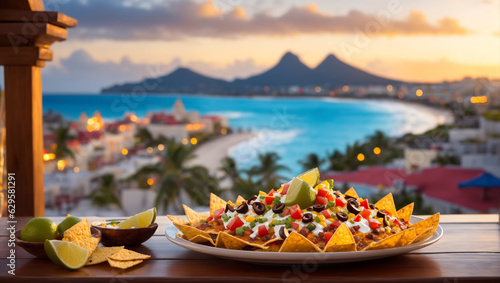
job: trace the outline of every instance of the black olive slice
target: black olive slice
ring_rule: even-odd
[[[251,205],[253,201],[257,199],[257,197],[255,194],[254,196],[249,199],[248,199],[247,203],[250,205]]]
[[[229,204],[226,204],[225,213],[227,213],[229,211],[234,212],[234,210],[235,210],[233,206]]]
[[[318,203],[313,205],[313,210],[317,212],[320,212],[324,210],[325,208],[325,206],[321,204]]]
[[[355,199],[356,201],[356,197],[355,197],[348,195],[344,195],[344,198],[347,200],[351,199]]]
[[[340,211],[336,213],[336,217],[342,222],[344,222],[348,220],[348,215],[345,213]]]
[[[388,221],[388,217],[386,214],[383,218],[383,222],[384,226],[390,226],[390,222]]]
[[[338,198],[340,197],[340,194],[336,192],[332,193]]]
[[[369,208],[373,210],[374,208],[375,210],[375,205],[371,203],[369,203]]]
[[[355,199],[349,199],[347,203],[347,207],[348,211],[356,215],[360,213],[359,204]]]
[[[254,211],[257,215],[261,215],[265,213],[265,205],[263,203],[259,202],[253,202],[252,205]]]
[[[282,213],[285,207],[285,204],[284,203],[280,203],[278,204],[274,206],[273,205],[272,211],[276,214]]]
[[[377,211],[377,217],[382,218],[386,216],[386,214],[380,211]]]
[[[313,221],[313,215],[311,213],[307,213],[303,215],[302,218],[302,222],[305,223],[309,223]]]
[[[281,227],[279,231],[279,236],[284,240],[286,239],[291,232],[291,231],[285,228],[286,227]]]
[[[243,201],[240,205],[236,207],[236,212],[243,214],[246,214],[244,213],[248,212],[248,208],[249,209],[248,205],[246,201]]]

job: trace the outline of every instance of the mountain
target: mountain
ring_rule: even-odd
[[[388,79],[377,76],[364,71],[347,64],[338,59],[337,57],[330,53],[311,73],[311,84],[324,85],[322,84],[337,85],[366,85],[370,84],[375,85],[380,85],[395,84],[402,83],[395,80]]]
[[[180,67],[171,73],[167,75],[157,78],[145,79],[144,81],[137,83],[129,83],[121,85],[115,85],[111,87],[103,89],[102,92],[129,92],[134,89],[141,88],[147,92],[161,92],[165,93],[172,92],[184,92],[188,93],[195,92],[201,92],[205,91],[210,92],[228,88],[229,82],[220,79],[216,79],[201,75],[187,68]]]
[[[307,66],[293,53],[287,52],[274,67],[260,74],[243,79],[236,79],[230,82],[224,80],[211,78],[195,72],[187,68],[179,68],[167,75],[157,78],[147,79],[141,82],[135,83],[127,83],[120,85],[115,85],[102,90],[103,93],[132,92],[138,89],[146,92],[167,93],[173,92],[182,93],[191,93],[195,92],[228,94],[227,93],[249,92],[258,91],[265,86],[272,88],[277,88],[293,86],[323,86],[334,87],[344,85],[374,85],[401,84],[401,81],[389,79],[374,75],[352,66],[343,62],[330,53],[316,68],[312,69]]]

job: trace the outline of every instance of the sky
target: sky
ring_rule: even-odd
[[[375,74],[408,81],[436,82],[461,79],[466,76],[500,78],[500,0],[395,0],[373,1],[368,0],[346,1],[316,0],[312,1],[260,0],[169,0],[45,0],[45,9],[59,11],[78,20],[78,28],[70,29],[67,41],[55,43],[51,48],[54,52],[54,60],[43,69],[43,92],[83,93],[96,92],[110,85],[164,75],[180,66],[187,67],[206,75],[229,80],[248,77],[272,67],[285,52],[289,51],[297,55],[309,67],[315,67],[329,54],[334,54],[345,62]]]

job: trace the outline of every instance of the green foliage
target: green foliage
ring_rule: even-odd
[[[172,140],[167,140],[165,146],[162,157],[162,162],[152,165],[145,166],[129,179],[138,181],[146,179],[153,176],[158,180],[155,185],[157,192],[157,196],[155,201],[155,205],[164,209],[171,208],[178,213],[182,211],[180,198],[183,191],[198,205],[208,205],[210,193],[219,194],[218,180],[210,174],[206,168],[201,166],[188,166],[187,163],[195,157],[193,152],[195,147],[182,145],[177,143]]]
[[[74,154],[72,150],[67,146],[67,142],[69,142],[75,139],[75,137],[69,134],[69,127],[66,127],[62,126],[60,127],[54,131],[55,137],[55,141],[56,147],[54,151],[55,157],[58,159],[62,159],[69,158],[74,159]]]
[[[447,156],[443,155],[438,155],[435,160],[438,164],[442,166],[449,165],[460,165],[460,158],[454,155]]]
[[[496,121],[500,121],[500,110],[488,110],[490,111],[486,111],[483,115],[484,118],[490,120]]]
[[[116,183],[113,174],[108,174],[102,176],[99,181],[99,188],[93,191],[89,196],[92,201],[92,204],[100,207],[104,207],[110,204],[117,204],[121,209],[121,203]]]
[[[303,171],[306,171],[311,169],[312,168],[321,168],[321,166],[327,161],[324,159],[320,158],[317,154],[313,153],[309,153],[304,160],[300,160],[299,162],[302,166]]]

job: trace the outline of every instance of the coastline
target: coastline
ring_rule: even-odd
[[[220,167],[220,163],[223,158],[229,155],[230,148],[238,144],[251,139],[255,137],[255,134],[250,132],[237,132],[221,137],[217,138],[213,140],[207,142],[199,146],[194,152],[196,157],[188,163],[192,166],[196,165],[203,166],[208,169],[210,173],[215,174],[217,173],[217,169]]]

